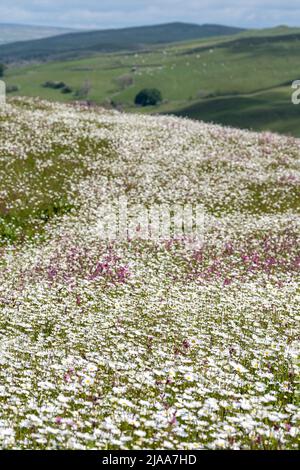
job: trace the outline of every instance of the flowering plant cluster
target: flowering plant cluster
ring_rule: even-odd
[[[259,134],[169,117],[145,117],[17,98],[11,101],[0,113],[0,446],[6,449],[293,449],[299,448],[299,377],[300,247],[299,243],[300,179],[300,144],[298,140],[266,133]],[[126,197],[129,205],[180,204],[202,205],[206,214],[203,245],[195,250],[188,249],[183,236],[156,241],[137,237],[126,240],[102,240],[97,232],[99,208],[121,197]]]

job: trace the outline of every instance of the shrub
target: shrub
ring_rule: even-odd
[[[6,92],[9,93],[18,92],[20,89],[20,87],[16,85],[7,85],[6,88]]]
[[[47,81],[43,83],[42,86],[46,88],[52,88],[54,82],[52,81]]]
[[[46,88],[58,89],[62,89],[66,87],[67,86],[64,82],[56,81],[46,81],[42,86]]]
[[[152,106],[156,105],[160,102],[162,101],[162,97],[161,92],[157,89],[143,89],[136,95],[135,99],[135,103],[136,105],[145,106]]]
[[[71,87],[67,86],[66,86],[61,89],[61,93],[68,94],[72,93],[73,91],[73,89]]]

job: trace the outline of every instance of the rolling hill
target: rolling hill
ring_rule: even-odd
[[[299,378],[300,372],[299,322],[300,243],[299,140],[266,133],[259,134],[167,116],[142,116],[14,97],[0,112],[0,335],[1,356],[0,379],[0,423],[1,449],[56,450],[163,450],[297,450],[299,445],[300,414]],[[197,249],[191,249],[191,228],[185,212],[183,237],[178,234],[179,222],[183,220],[183,208],[189,209],[201,206],[203,217],[200,227],[201,239]],[[99,227],[104,218],[102,208],[111,231],[104,238]],[[131,227],[128,236],[120,236],[117,227],[122,218],[122,227]],[[126,198],[127,211],[118,210],[118,197]],[[152,230],[156,224],[160,229],[158,238]],[[161,214],[161,225],[155,214]]]
[[[46,38],[58,35],[67,33],[72,31],[71,28],[63,28],[49,27],[28,25],[8,24],[0,23],[0,44],[6,44],[15,42],[32,40]]]
[[[126,50],[140,50],[152,45],[184,41],[218,36],[231,35],[243,31],[243,29],[218,25],[201,25],[181,23],[174,23],[150,26],[94,31],[72,33],[61,36],[0,46],[0,61],[5,62],[10,62],[34,60],[43,60],[80,57],[101,52],[112,52]]]
[[[8,86],[18,87],[11,95],[23,95],[41,97],[51,100],[69,102],[76,100],[88,100],[96,105],[116,106],[130,112],[147,113],[169,113],[201,120],[257,130],[268,130],[300,136],[299,123],[299,107],[291,104],[291,82],[300,78],[299,62],[295,59],[299,54],[300,46],[300,29],[281,27],[267,30],[245,32],[234,36],[200,39],[174,44],[160,45],[147,51],[131,51],[106,54],[96,53],[85,58],[65,61],[58,60],[40,64],[8,68],[5,79]],[[134,106],[134,97],[144,87],[155,87],[161,90],[164,101],[157,107],[139,108]],[[58,89],[45,88],[41,85],[49,80],[63,82],[71,89],[71,93],[63,93]]]

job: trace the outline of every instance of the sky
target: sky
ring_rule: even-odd
[[[156,24],[175,21],[181,21],[200,24],[207,23],[213,23],[253,28],[268,27],[284,24],[292,26],[300,26],[300,0],[294,0],[156,0],[1,0],[0,9],[0,23],[8,23],[25,24],[90,29],[96,29],[115,28],[149,24]]]

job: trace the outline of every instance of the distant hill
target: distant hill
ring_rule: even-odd
[[[72,31],[71,29],[63,28],[50,27],[36,26],[27,25],[5,24],[0,24],[0,45],[5,44],[11,43],[19,41],[25,41],[37,39],[45,38],[58,35],[67,33]]]
[[[300,46],[300,28],[281,27],[261,30],[250,30],[236,35],[199,39],[146,48],[142,51],[103,53],[96,53],[72,60],[46,61],[42,63],[29,63],[12,65],[6,70],[4,79],[6,83],[9,96],[18,95],[39,97],[54,101],[72,102],[78,100],[87,100],[92,104],[101,105],[138,113],[158,113],[171,114],[243,128],[258,130],[270,130],[300,137],[299,119],[300,115],[300,107],[291,104],[292,82],[300,79],[299,63],[294,59],[299,56]],[[144,88],[157,88],[162,92],[163,100],[158,106],[143,108],[135,107],[134,102],[136,94]],[[43,85],[52,81],[66,84],[63,89]]]
[[[19,42],[0,46],[0,61],[10,62],[36,60],[65,59],[79,57],[92,54],[96,52],[113,52],[125,50],[130,50],[134,51],[144,49],[149,46],[183,41],[236,34],[242,32],[244,29],[211,24],[200,25],[181,23],[174,23],[150,26],[94,31],[71,33],[42,39],[23,42]]]

